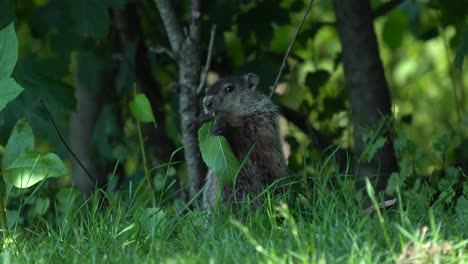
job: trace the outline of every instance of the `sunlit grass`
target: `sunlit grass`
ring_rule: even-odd
[[[399,202],[393,209],[383,209],[371,215],[362,215],[361,195],[350,192],[348,179],[340,175],[331,174],[306,178],[309,189],[276,196],[267,193],[263,200],[263,206],[257,210],[242,209],[237,215],[221,209],[208,227],[204,228],[206,215],[201,209],[197,208],[184,213],[175,212],[173,207],[147,208],[148,201],[142,201],[141,197],[146,192],[135,190],[131,192],[107,193],[109,204],[100,207],[100,194],[95,195],[79,207],[72,203],[55,215],[56,222],[44,219],[42,225],[16,230],[14,243],[4,244],[0,259],[2,263],[196,263],[416,263],[468,263],[467,235],[451,210],[428,211],[426,215],[416,215],[405,209],[415,206],[411,200]]]

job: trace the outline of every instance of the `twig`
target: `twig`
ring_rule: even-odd
[[[89,172],[76,155],[71,149],[65,141],[56,124],[53,118],[42,100],[41,98],[40,101],[40,102],[42,106],[46,112],[54,127],[61,141],[69,152],[78,163],[88,177],[92,183],[96,184],[93,178]]]
[[[163,47],[149,47],[149,50],[152,52],[159,54],[163,54],[163,53],[169,56],[171,59],[176,60],[174,53],[167,48]]]
[[[216,32],[216,25],[213,25],[211,29],[210,36],[208,51],[208,52],[205,65],[204,70],[202,74],[202,78],[198,87],[197,92],[198,96],[202,91],[205,85],[208,74],[210,68],[212,53],[213,45]]]
[[[396,205],[395,204],[397,200],[396,198],[388,200],[387,200],[383,202],[378,203],[378,207],[379,209],[388,208],[394,205]],[[377,210],[375,206],[373,205],[367,208],[362,210],[361,213],[363,215],[368,215]]]
[[[286,62],[287,58],[288,58],[293,46],[294,46],[295,42],[300,31],[307,17],[313,3],[313,0],[310,0],[304,15],[299,25],[291,42],[287,50],[280,67],[277,77],[273,86],[270,94],[270,98],[272,97],[278,84],[280,78],[284,69]]]

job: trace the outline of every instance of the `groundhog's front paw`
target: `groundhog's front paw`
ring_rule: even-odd
[[[211,135],[215,136],[219,136],[223,135],[223,127],[218,124],[215,123],[211,129]]]

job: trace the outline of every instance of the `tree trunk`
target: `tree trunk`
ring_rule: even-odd
[[[369,178],[377,191],[385,190],[389,175],[397,170],[397,162],[395,157],[391,135],[393,127],[392,122],[383,125],[382,135],[387,139],[384,146],[378,150],[371,162],[367,162],[359,158],[363,154],[367,144],[363,140],[363,135],[372,130],[376,131],[380,122],[387,116],[391,116],[391,101],[388,86],[386,81],[382,64],[379,56],[377,43],[373,25],[373,14],[368,0],[333,0],[335,10],[338,30],[342,47],[343,62],[347,88],[351,104],[352,116],[354,129],[355,155],[355,162],[354,166],[357,179],[357,187],[365,186],[364,178]]]
[[[92,138],[95,125],[101,108],[101,104],[98,95],[90,90],[76,78],[75,83],[76,111],[71,114],[70,121],[70,131],[69,135],[70,139],[70,146],[85,167],[94,178],[99,174],[97,169],[90,157],[90,149],[92,146]],[[81,167],[76,160],[71,159],[72,171],[72,183],[87,196],[91,195],[95,188],[96,179],[91,179]]]
[[[179,78],[178,82],[179,90],[179,113],[181,118],[182,140],[187,168],[190,187],[190,197],[194,197],[202,186],[202,180],[206,172],[206,167],[202,161],[198,143],[198,121],[200,110],[197,90],[200,77],[200,68],[201,63],[200,58],[200,19],[201,17],[199,0],[190,0],[190,23],[188,32],[184,34],[180,26],[171,1],[167,0],[155,0],[158,9],[166,30],[171,48],[179,68]]]

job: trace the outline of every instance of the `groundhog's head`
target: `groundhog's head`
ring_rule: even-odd
[[[223,78],[219,80],[210,87],[208,88],[207,93],[203,100],[203,106],[206,114],[212,114],[227,113],[231,115],[241,115],[248,108],[249,108],[255,93],[259,80],[258,76],[252,73],[247,73],[247,74]]]

